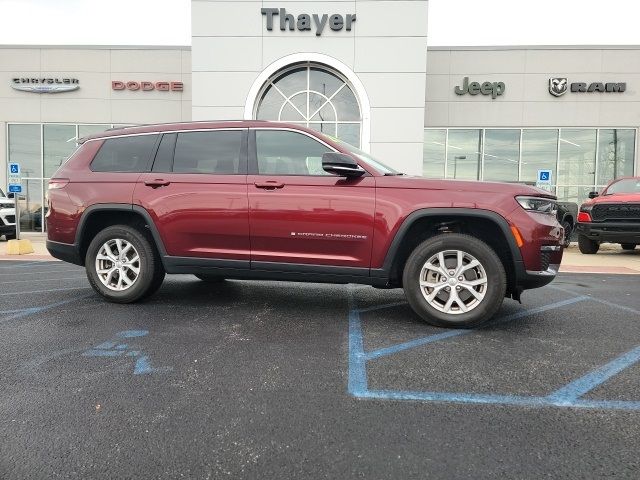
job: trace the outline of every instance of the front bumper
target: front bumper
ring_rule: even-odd
[[[578,234],[583,235],[594,241],[602,242],[623,243],[640,244],[640,223],[636,222],[594,222],[592,223],[577,223],[576,230]]]
[[[15,209],[2,209],[0,212],[0,235],[9,234],[13,234],[16,232],[15,217]]]

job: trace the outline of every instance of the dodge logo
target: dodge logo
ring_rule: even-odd
[[[567,78],[549,78],[549,92],[553,95],[557,97],[563,95],[567,90],[568,86],[568,82]]]

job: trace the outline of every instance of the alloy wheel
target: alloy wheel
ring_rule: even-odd
[[[456,315],[466,313],[478,307],[486,295],[488,283],[487,275],[484,267],[477,259],[468,253],[460,250],[445,250],[432,255],[423,266],[420,273],[420,291],[429,305],[443,313]]]
[[[140,271],[140,258],[138,252],[130,241],[119,239],[110,239],[101,246],[96,256],[95,267],[98,278],[104,286],[113,291],[123,291],[128,289],[133,286],[139,277]]]

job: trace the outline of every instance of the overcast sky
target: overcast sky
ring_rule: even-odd
[[[433,46],[462,45],[555,45],[640,44],[640,0],[429,0],[429,44]],[[190,0],[0,0],[0,44],[108,44],[135,45],[190,45]]]

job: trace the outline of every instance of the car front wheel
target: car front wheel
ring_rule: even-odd
[[[471,236],[459,234],[442,234],[427,240],[417,246],[408,259],[403,274],[403,284],[406,296],[411,307],[424,321],[437,326],[451,328],[469,328],[478,326],[490,320],[502,304],[506,289],[506,273],[502,263],[494,251],[485,243]]]
[[[97,234],[88,247],[85,259],[85,266],[89,282],[96,292],[111,302],[120,303],[131,303],[141,299],[154,292],[161,284],[164,277],[164,270],[150,242],[145,235],[136,229],[125,225],[118,225],[106,228]]]
[[[590,239],[583,235],[579,235],[578,239],[578,243],[579,249],[582,254],[594,254],[598,252],[599,248],[599,243]]]
[[[622,243],[621,246],[623,250],[633,250],[636,248],[636,244],[634,244]]]
[[[572,231],[573,230],[572,223],[567,220],[564,220],[562,224],[562,225],[564,229],[564,237],[563,246],[564,248],[568,248],[570,246]]]

